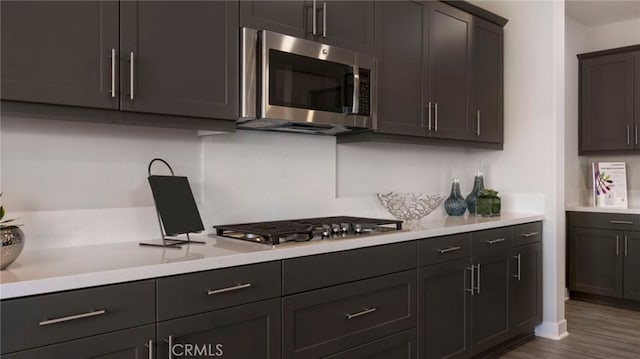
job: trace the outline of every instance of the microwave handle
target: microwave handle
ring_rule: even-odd
[[[352,65],[353,71],[353,100],[352,113],[354,114],[358,114],[359,112],[360,86],[359,67],[355,65],[353,67]]]

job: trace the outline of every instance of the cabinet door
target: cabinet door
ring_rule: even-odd
[[[631,299],[640,300],[640,232],[625,232],[624,255],[624,298]]]
[[[523,246],[513,250],[512,257],[513,265],[510,286],[510,296],[511,326],[512,334],[525,333],[531,333],[536,325],[540,322],[542,317],[541,306],[542,280],[542,245],[538,243],[536,244]]]
[[[259,358],[280,359],[280,322],[280,298],[253,303],[158,323],[157,327],[158,349],[158,358],[166,358],[188,356],[199,353],[196,357],[211,357],[215,356],[234,359]]]
[[[378,88],[377,133],[406,135],[424,137],[426,133],[427,109],[425,105],[422,84],[427,79],[425,69],[426,31],[423,27],[423,4],[406,1],[388,2],[375,2],[375,12],[376,16],[375,27],[376,54],[378,61]]]
[[[634,73],[634,78],[635,84],[634,86],[635,90],[634,107],[635,111],[634,118],[635,119],[634,126],[634,137],[635,149],[640,149],[640,51],[634,52],[634,62],[635,66]]]
[[[419,273],[418,291],[419,299],[419,321],[418,328],[420,357],[429,359],[444,358],[465,358],[470,357],[471,351],[470,331],[471,327],[471,284],[470,259],[463,259],[455,262],[420,268]]]
[[[634,104],[633,103],[633,53],[624,53],[585,59],[580,62],[580,88],[580,151],[628,149],[632,147],[632,133]]]
[[[472,64],[472,103],[469,120],[471,121],[476,141],[499,143],[503,143],[503,31],[502,27],[481,19],[474,17],[473,36],[472,41],[473,45]]]
[[[155,324],[142,327],[119,331],[61,343],[5,355],[1,356],[6,359],[17,359],[50,358],[55,359],[59,358],[90,359],[140,359],[150,357],[150,344],[152,347],[155,340]]]
[[[307,1],[240,1],[240,26],[252,28],[258,30],[268,30],[300,38],[313,39],[313,13],[312,0]],[[316,34],[319,30],[321,25],[316,22]]]
[[[373,53],[374,49],[374,1],[317,1],[322,4],[317,14],[320,25],[317,39],[321,42],[364,53]]]
[[[117,62],[112,66],[112,49],[116,57],[120,55],[118,45],[118,1],[71,1],[67,2],[49,1],[1,1],[1,99],[98,108],[117,109],[119,105],[117,97],[120,93],[117,89],[118,69]]]
[[[120,3],[121,19],[121,81],[123,85],[121,109],[129,111],[236,120],[238,115],[238,55],[239,51],[238,6],[237,2],[209,1],[178,2],[162,1],[126,1]]]
[[[325,357],[325,359],[417,359],[416,342],[416,330],[414,328],[353,348],[337,354]]]
[[[512,258],[510,250],[506,252],[495,253],[473,258],[473,262],[476,266],[475,270],[476,292],[472,300],[472,330],[471,337],[473,341],[473,355],[480,353],[504,341],[509,335],[509,284],[511,276],[510,264]]]
[[[434,137],[450,139],[473,139],[473,129],[468,117],[469,109],[471,50],[471,15],[441,2],[429,2],[428,9],[428,67],[429,71],[427,95],[432,104],[433,122],[430,133]]]
[[[569,290],[616,297],[622,297],[622,279],[623,263],[620,242],[621,232],[616,231],[574,227],[571,231],[569,241],[570,264],[569,273]]]

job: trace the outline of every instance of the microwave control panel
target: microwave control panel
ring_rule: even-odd
[[[370,82],[371,78],[369,69],[361,68],[359,70],[359,77],[360,81],[359,86],[359,109],[358,114],[364,116],[370,116]]]

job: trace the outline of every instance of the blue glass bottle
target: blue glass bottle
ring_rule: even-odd
[[[466,198],[467,207],[470,215],[476,215],[476,206],[477,198],[479,191],[485,188],[484,185],[482,173],[479,170],[474,177],[474,185],[472,190]]]
[[[452,183],[450,196],[446,200],[444,204],[446,213],[450,216],[463,216],[467,208],[467,204],[464,197],[461,195],[460,188],[459,179],[456,177],[454,177]]]

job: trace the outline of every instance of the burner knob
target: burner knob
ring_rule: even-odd
[[[348,223],[340,223],[341,231],[343,234],[349,233],[351,229],[351,225]]]
[[[354,232],[357,234],[361,234],[363,230],[363,228],[362,224],[357,223],[353,225],[354,227]]]
[[[340,233],[341,229],[340,225],[336,224],[332,224],[331,226],[331,230],[334,235],[336,235]]]
[[[327,238],[331,236],[331,227],[328,225],[322,225],[322,229],[321,236],[323,238]]]

